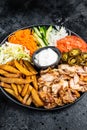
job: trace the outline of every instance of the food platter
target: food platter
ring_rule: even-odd
[[[75,103],[81,99],[85,94],[85,91],[83,94],[81,91],[80,96],[80,97],[75,100],[74,102],[66,104],[62,106],[57,106],[53,108],[48,109],[41,107],[37,107],[33,104],[29,105],[26,105],[22,103],[8,93],[2,88],[4,87],[0,87],[1,90],[6,96],[8,98],[13,102],[21,106],[32,109],[39,110],[57,110],[68,107],[69,106]],[[32,25],[33,26],[29,26],[21,28],[19,30],[30,29],[31,28],[32,29],[34,27],[40,27],[38,26],[42,27],[45,26],[47,28],[51,25]],[[66,28],[65,29],[68,34],[76,36],[80,38],[80,36],[72,31]],[[18,31],[18,30],[14,32],[8,35],[1,43],[2,46],[8,39],[8,37],[12,36],[14,33]],[[52,25],[55,29],[55,27],[57,25]]]

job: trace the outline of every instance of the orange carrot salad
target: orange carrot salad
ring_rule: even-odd
[[[87,50],[87,45],[85,41],[80,38],[76,36],[72,36],[74,35],[70,36],[66,36],[66,37],[61,39],[57,41],[57,48],[62,52],[67,52],[72,49],[74,48],[78,48],[84,52],[86,52]]]
[[[15,43],[16,44],[20,44],[24,46],[29,50],[30,50],[30,54],[32,55],[33,54],[36,49],[37,51],[38,46],[37,45],[37,41],[36,43],[35,39],[33,35],[33,32],[29,29],[25,29],[23,30],[19,30],[15,32],[15,33],[8,37],[8,42]]]

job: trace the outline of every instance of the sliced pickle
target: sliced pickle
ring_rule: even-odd
[[[71,49],[73,50],[69,51],[69,56],[75,57],[76,56],[80,55],[81,54],[81,50],[79,49]]]

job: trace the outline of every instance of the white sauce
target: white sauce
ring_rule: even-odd
[[[35,61],[38,65],[43,66],[48,66],[56,62],[58,58],[58,56],[56,52],[49,48],[47,49],[45,49],[40,52],[37,54],[36,53],[35,60]]]

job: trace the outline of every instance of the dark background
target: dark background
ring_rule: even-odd
[[[58,24],[62,23],[62,24],[80,35],[83,39],[87,41],[87,0],[36,0],[24,0],[21,2],[22,0],[0,0],[0,42],[10,33],[22,27],[27,26],[34,24]],[[0,92],[0,130],[87,130],[87,94],[78,102],[72,106],[67,108],[60,111],[58,110],[49,112],[33,111],[29,109],[23,108],[11,102]],[[16,1],[17,5],[16,7],[15,3]]]

